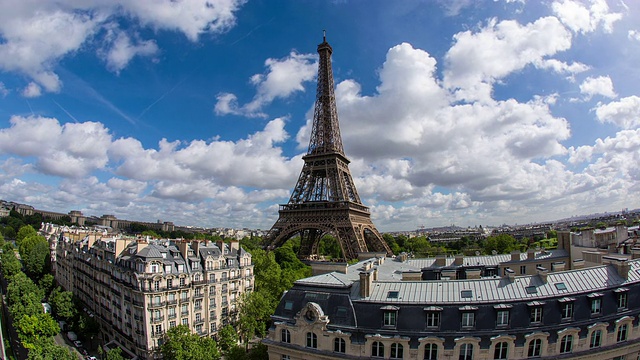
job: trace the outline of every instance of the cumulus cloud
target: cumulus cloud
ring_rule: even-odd
[[[0,70],[19,72],[29,77],[47,92],[58,92],[63,84],[54,70],[55,65],[59,60],[81,49],[82,45],[91,41],[105,29],[108,37],[115,24],[108,20],[117,15],[127,16],[145,26],[158,30],[166,30],[182,32],[190,41],[196,41],[200,35],[207,33],[214,34],[226,31],[235,24],[235,14],[246,0],[229,0],[212,2],[203,0],[175,1],[165,0],[118,1],[100,0],[87,3],[70,0],[57,1],[39,0],[26,0],[18,3],[12,2],[0,2]],[[148,56],[157,52],[157,44],[152,40],[133,39],[119,31],[114,41],[106,41],[108,48],[101,50],[111,71],[119,72],[136,55]]]
[[[9,94],[10,90],[6,88],[5,84],[2,82],[0,82],[0,95],[1,97],[5,97]]]
[[[548,57],[570,48],[572,39],[571,33],[554,17],[544,17],[523,26],[514,20],[505,20],[499,22],[495,19],[490,20],[487,25],[477,32],[467,31],[454,35],[454,44],[448,51],[445,57],[444,83],[447,88],[456,90],[456,95],[460,100],[471,101],[490,101],[491,97],[492,85],[498,80],[531,64],[541,64],[546,68],[550,64],[544,64],[544,60]]]
[[[613,24],[622,18],[622,14],[610,12],[607,2],[603,0],[579,1],[571,0],[563,0],[559,1],[555,1],[552,5],[553,11],[564,24],[573,31],[577,33],[586,33],[595,31],[600,24],[604,32],[609,33],[613,32]]]
[[[291,52],[288,56],[282,59],[276,59],[270,58],[265,61],[266,73],[253,75],[250,80],[251,84],[256,87],[256,94],[251,102],[239,107],[236,95],[228,93],[223,93],[218,95],[214,111],[220,115],[232,114],[253,117],[266,117],[266,114],[261,112],[262,108],[270,103],[277,98],[286,98],[297,92],[305,91],[303,83],[313,80],[317,67],[316,56],[309,54],[299,54],[295,52]]]
[[[628,33],[628,38],[632,40],[639,41],[640,41],[640,32],[639,32],[636,30],[629,30]]]
[[[587,99],[589,99],[595,95],[599,95],[610,98],[618,97],[614,90],[612,81],[609,76],[601,76],[596,78],[590,77],[586,78],[580,86],[580,92],[586,95]]]
[[[616,102],[612,102],[607,104],[600,104],[596,109],[597,119],[601,122],[614,124],[620,128],[625,129],[635,129],[640,127],[640,97],[636,96],[631,96],[623,98]]]
[[[39,97],[41,94],[41,87],[35,83],[34,82],[30,82],[23,90],[21,94],[23,96],[27,98],[32,98]]]

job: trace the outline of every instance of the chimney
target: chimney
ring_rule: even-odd
[[[573,261],[572,265],[572,269],[583,269],[585,265],[585,261],[582,259],[577,259]]]
[[[510,280],[510,281],[514,281],[515,277],[515,271],[509,268],[505,268],[504,271],[504,277]]]
[[[137,248],[136,251],[138,252],[146,247],[147,247],[148,243],[147,241],[141,240],[137,240],[137,245],[136,243]]]
[[[120,238],[116,238],[115,241],[115,257],[118,257],[123,251],[133,240],[134,239],[126,238],[124,239]]]
[[[220,250],[222,254],[225,254],[225,245],[224,241],[220,240],[216,241],[216,243],[217,246]]]
[[[602,259],[603,264],[608,265],[612,265],[615,267],[618,274],[620,276],[626,280],[628,280],[628,275],[630,268],[629,261],[625,258],[621,257],[607,256],[603,256]]]
[[[461,254],[456,254],[454,260],[454,265],[459,265],[457,266],[463,265],[463,255]]]
[[[520,261],[520,254],[521,254],[519,250],[515,250],[511,252],[511,261]]]
[[[369,297],[370,295],[371,288],[372,284],[372,279],[371,272],[367,271],[363,272],[360,272],[360,296],[364,298]]]
[[[469,279],[480,279],[481,277],[481,270],[479,269],[466,269],[466,278]]]
[[[201,241],[199,240],[195,240],[191,242],[191,247],[196,255],[196,257],[198,253],[199,255],[199,249],[201,245]]]
[[[435,265],[438,266],[446,266],[446,260],[445,255],[437,255],[435,261]]]
[[[531,260],[535,259],[535,249],[533,248],[529,248],[527,251],[527,257],[530,261]]]
[[[182,240],[178,242],[177,241],[177,246],[184,259],[187,259],[188,257],[189,243],[187,240]]]
[[[636,259],[640,258],[640,248],[636,247],[634,247],[631,249],[632,259]]]
[[[233,252],[234,250],[237,251],[238,251],[240,247],[239,245],[239,241],[234,239],[232,239],[229,244],[230,250],[231,251]]]
[[[536,266],[537,273],[540,277],[543,283],[547,284],[547,277],[548,271],[545,267],[539,266],[537,268]]]

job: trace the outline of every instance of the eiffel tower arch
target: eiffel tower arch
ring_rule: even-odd
[[[331,64],[332,49],[325,37],[317,49],[319,57],[318,79],[313,124],[308,150],[303,158],[304,164],[301,172],[288,203],[280,205],[279,218],[268,233],[266,239],[270,244],[270,248],[277,248],[293,236],[301,236],[301,246],[297,256],[302,259],[313,259],[318,253],[318,244],[324,235],[332,235],[338,243],[346,260],[357,259],[359,253],[372,252],[381,252],[391,256],[391,251],[371,220],[369,209],[362,204],[348,167],[349,161],[344,152],[339,126],[334,90],[334,83]]]

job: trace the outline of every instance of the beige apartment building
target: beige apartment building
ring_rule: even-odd
[[[203,336],[215,336],[220,328],[233,321],[237,315],[237,303],[243,293],[253,291],[254,277],[251,255],[240,247],[236,240],[229,244],[208,242],[176,240],[145,240],[133,238],[88,236],[81,240],[75,240],[62,234],[56,246],[56,279],[61,286],[75,294],[100,323],[103,344],[113,341],[117,342],[141,359],[156,358],[163,336],[169,328],[181,324],[189,326],[193,332]]]

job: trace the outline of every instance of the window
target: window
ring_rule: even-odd
[[[531,309],[531,313],[530,320],[531,323],[539,323],[542,321],[543,309],[541,306],[536,306]]]
[[[541,356],[542,339],[534,339],[529,342],[528,351],[528,357],[537,357]]]
[[[526,267],[525,265],[521,265],[520,268],[520,274],[526,274]]]
[[[196,313],[195,317],[195,321],[198,322],[202,321],[202,317],[201,313]]]
[[[595,298],[591,300],[591,316],[598,315],[601,313],[601,299],[599,298]]]
[[[617,295],[617,300],[618,308],[621,309],[626,309],[628,305],[628,297],[627,292],[619,292]]]
[[[461,345],[460,350],[459,360],[472,360],[473,358],[473,346],[474,345],[465,343]]]
[[[392,359],[402,359],[403,357],[403,345],[397,343],[393,343],[391,346],[391,350],[390,357]]]
[[[184,325],[188,326],[188,318],[183,318],[182,321],[182,325]]]
[[[429,344],[425,344],[424,360],[437,360],[438,356],[437,345],[432,343],[427,343]]]
[[[627,332],[628,326],[627,324],[623,324],[618,327],[617,336],[616,338],[618,343],[619,342],[626,341],[627,339]]]
[[[160,281],[154,281],[154,289],[155,291],[159,291],[160,289]]]
[[[561,310],[561,315],[563,320],[572,319],[573,315],[573,303],[571,302],[564,302],[566,303],[562,303]]]
[[[463,312],[462,315],[462,321],[461,326],[464,327],[473,327],[474,325],[474,315],[476,315],[472,312]]]
[[[558,282],[560,283],[555,283],[555,286],[557,290],[562,291],[567,290],[567,288],[564,282]]]
[[[573,335],[566,335],[561,339],[560,348],[560,353],[570,353],[572,350]]]
[[[471,290],[462,290],[461,293],[461,298],[472,298],[473,296],[473,291]]]
[[[371,356],[374,357],[384,357],[384,344],[378,341],[376,341],[372,343],[372,352]]]
[[[385,311],[384,314],[384,326],[396,326],[397,315],[397,311]]]
[[[169,289],[173,287],[173,283],[172,279],[167,279],[167,286]]]
[[[525,289],[528,294],[535,294],[537,293],[537,289],[536,286],[529,286],[525,287]]]
[[[176,326],[176,321],[170,321],[169,323],[169,327],[172,328]]]
[[[282,355],[281,360],[290,360],[290,356],[288,355]]]
[[[590,342],[590,348],[593,348],[601,346],[601,342],[602,332],[601,330],[594,330],[591,335]]]
[[[426,327],[431,328],[435,328],[439,327],[440,317],[440,312],[436,311],[430,311],[426,313]]]
[[[290,331],[286,329],[282,329],[281,332],[281,342],[288,343],[292,342],[291,341],[291,335]]]
[[[498,311],[497,312],[497,320],[496,325],[499,326],[507,326],[509,323],[509,311],[507,310],[500,310]]]
[[[179,282],[181,287],[185,286],[186,281],[184,277],[182,278],[180,278]]]
[[[508,351],[508,343],[506,342],[500,342],[495,345],[494,355],[494,359],[497,359],[502,360],[507,359]]]
[[[344,339],[340,338],[335,338],[334,341],[334,351],[336,352],[345,353],[346,351],[346,342]]]
[[[162,332],[162,325],[156,325],[155,328],[155,333],[157,334],[161,334]]]
[[[317,348],[317,336],[315,333],[309,332],[306,335],[306,347],[313,348]]]
[[[399,296],[399,291],[389,291],[387,295],[387,298],[393,299],[397,299]]]

